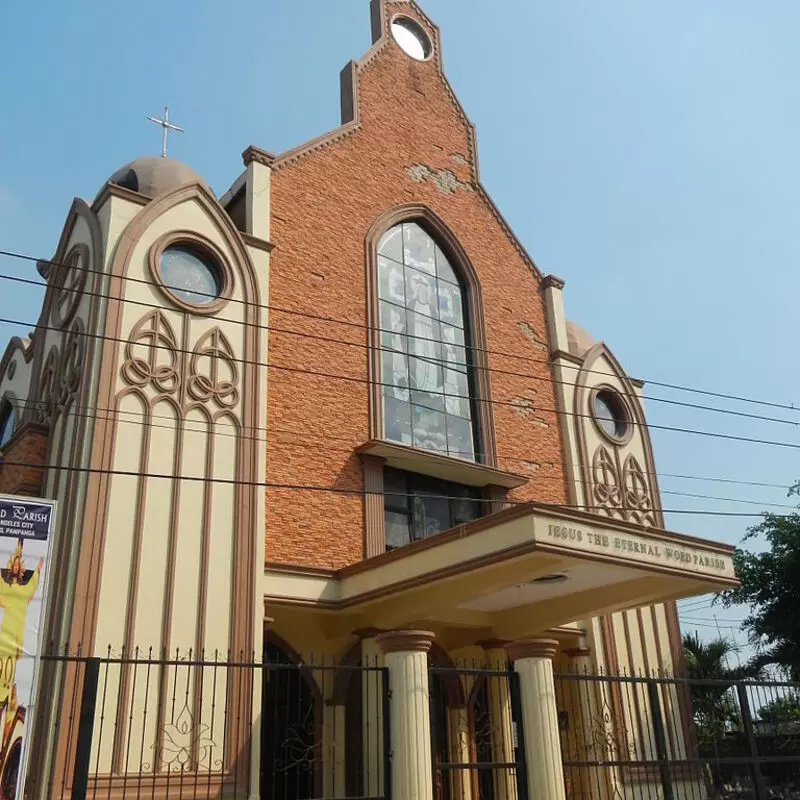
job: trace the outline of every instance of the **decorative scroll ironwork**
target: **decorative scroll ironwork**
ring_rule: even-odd
[[[164,725],[161,734],[161,765],[166,772],[195,772],[205,766],[210,770],[214,765],[218,770],[223,765],[220,758],[213,766],[211,762],[211,755],[217,745],[209,735],[210,726],[196,722],[187,702],[186,702],[175,720]],[[152,765],[142,764],[143,771],[152,772]]]

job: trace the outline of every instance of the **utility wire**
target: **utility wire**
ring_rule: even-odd
[[[644,382],[654,386],[740,402],[793,411],[800,410],[795,404],[780,403],[739,396],[671,383],[647,379]],[[363,323],[266,304],[255,304],[239,298],[230,298],[228,302],[261,308],[272,311],[365,330],[392,333],[397,332]],[[542,359],[510,352],[488,349],[465,343],[465,349],[540,364],[553,363],[551,358]],[[0,250],[0,255],[36,263],[43,262],[51,265],[70,268],[75,266],[49,259],[41,259],[14,251]],[[148,280],[131,276],[113,276],[102,270],[97,270],[86,266],[82,268],[88,273],[97,273],[116,280],[124,280],[152,285]],[[587,373],[610,377],[618,377],[614,374],[598,370],[586,370]],[[409,334],[401,334],[407,337],[436,342],[436,340]],[[564,368],[578,370],[583,369],[579,365],[563,364]],[[34,285],[47,286],[45,282],[31,281]],[[662,398],[647,397],[647,399],[669,402]],[[209,293],[197,292],[197,294],[212,297]],[[533,379],[543,379],[538,376],[529,376]],[[23,282],[28,280],[10,277]]]
[[[144,414],[118,409],[107,414],[91,413],[83,413],[77,409],[81,406],[71,406],[67,413],[80,418],[107,421],[117,420],[120,424],[136,425],[172,431],[176,431],[175,418],[167,415],[157,415],[160,419],[171,420],[172,424],[161,424],[147,421]],[[752,501],[729,497],[690,493],[662,489],[659,494],[736,503],[791,509],[797,509],[794,505],[763,501]],[[301,447],[316,451],[323,450],[351,455],[354,448],[336,447],[305,443],[278,441],[278,446]],[[211,435],[208,428],[209,423],[204,420],[197,420],[196,427],[193,421],[182,420],[182,430],[186,433],[194,433],[202,435]],[[213,435],[241,440],[263,442],[267,441],[265,437],[226,432],[215,431]],[[555,475],[536,475],[533,481],[564,481],[563,473]],[[414,464],[414,459],[410,457],[395,456],[395,460]],[[585,486],[592,486],[593,482],[577,477],[574,481]],[[474,502],[486,502],[481,498],[462,498]],[[119,419],[123,415],[135,416],[139,419]],[[546,462],[552,466],[561,466],[556,462]],[[283,429],[271,429],[278,433],[283,433]],[[95,407],[94,412],[107,410]],[[524,461],[509,456],[510,460]],[[287,432],[291,435],[298,435],[294,432]]]
[[[236,320],[215,315],[214,319],[219,322],[227,322],[245,327],[308,339],[358,348],[369,352],[374,349],[388,353],[396,353],[467,375],[473,370],[491,374],[499,374],[558,385],[575,386],[572,382],[558,379],[553,375],[544,376],[493,367],[474,365],[467,362],[449,361],[411,354],[385,347],[374,348],[370,343],[352,341],[265,324]],[[634,392],[620,391],[621,395],[636,400],[643,400],[743,418],[799,427],[800,421],[711,406],[644,394],[640,396]],[[391,330],[378,327],[373,330],[412,339],[439,344],[441,340]],[[0,279],[40,287],[47,287],[45,282],[0,273]],[[74,293],[82,291],[84,295],[114,300],[119,298],[114,295],[63,286],[63,291]],[[126,305],[135,305],[162,311],[163,305],[142,300],[125,299]],[[464,350],[476,349],[464,343]],[[143,280],[122,276],[123,280]],[[543,360],[537,363],[548,363]],[[611,374],[598,372],[603,375]]]
[[[299,368],[231,356],[225,356],[230,362],[323,378],[410,391],[409,387],[402,387],[376,380]],[[650,430],[664,430],[705,437],[793,449],[800,449],[800,443],[785,442],[675,426],[652,424],[629,419],[630,424]],[[153,341],[146,345],[118,337],[83,330],[78,335],[89,338],[166,350],[168,352],[195,355],[195,351],[185,348],[173,347]],[[555,408],[535,407],[538,412],[580,418],[594,418],[591,414],[579,413]],[[519,412],[520,406],[512,401],[503,401],[477,397],[469,397],[471,401],[512,408]],[[30,327],[32,323],[8,318],[0,318],[0,323]],[[62,330],[53,326],[39,325],[38,330]],[[472,452],[460,454],[472,456]],[[480,457],[486,454],[477,453]]]
[[[235,478],[210,477],[170,473],[157,473],[140,471],[59,465],[47,463],[21,461],[5,458],[2,465],[40,469],[55,469],[61,472],[76,472],[91,474],[111,475],[136,478],[161,479],[240,486],[261,487],[280,490],[319,492],[358,496],[379,496],[383,497],[387,494],[412,498],[442,499],[486,503],[485,499],[470,498],[459,495],[447,495],[406,492],[390,492],[342,487],[246,480]],[[512,506],[533,506],[555,510],[575,510],[580,511],[607,510],[607,506],[595,505],[578,505],[551,503],[534,500],[520,500],[504,499],[501,504]],[[760,517],[758,513],[717,511],[692,509],[664,509],[663,513],[703,516],[738,517]],[[639,526],[645,531],[651,530],[651,526]]]
[[[307,439],[317,439],[324,444],[275,441],[278,446],[295,446],[350,455],[359,442],[354,442],[353,437],[343,437],[325,433],[316,433],[308,430],[300,431],[271,425],[267,427],[255,426],[242,426],[241,431],[253,431],[260,435],[249,435],[242,433],[217,432],[216,435],[228,438],[237,438],[247,441],[267,442],[267,432]],[[66,413],[85,418],[111,421],[117,418],[121,422],[175,430],[175,417],[167,414],[146,414],[120,408],[111,408],[86,404],[73,404]],[[727,478],[670,473],[643,469],[642,473],[649,476],[766,488],[789,489],[790,485],[739,480]],[[694,498],[726,500],[733,502],[745,502],[760,505],[774,505],[769,501],[748,501],[737,498],[727,498],[675,491],[661,490],[662,495],[666,493]],[[191,421],[183,420],[184,431],[205,434],[207,425],[217,426],[218,420],[198,422],[196,427]],[[16,400],[21,404],[30,404],[31,408],[47,408],[47,402],[24,396],[16,396]],[[536,466],[562,469],[564,465],[562,461],[536,460]],[[562,472],[557,475],[532,474],[532,480],[565,480]],[[498,454],[498,459],[502,462],[512,461],[522,463],[531,461],[518,456]],[[593,485],[590,481],[578,477],[570,480],[587,485]],[[340,441],[344,443],[342,447],[332,447],[328,440]],[[164,420],[172,424],[161,425],[148,420]],[[397,460],[415,461],[412,457],[396,456]],[[773,504],[779,507],[797,508],[789,504]],[[134,417],[137,419],[120,419],[123,417]]]

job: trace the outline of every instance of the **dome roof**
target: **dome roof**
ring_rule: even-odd
[[[206,186],[205,181],[190,167],[179,161],[169,158],[154,156],[149,156],[136,159],[120,168],[109,178],[109,182],[132,190],[151,198],[155,197],[190,183],[198,182]]]
[[[576,357],[582,357],[596,342],[584,328],[568,319],[566,323],[567,336],[569,352]]]

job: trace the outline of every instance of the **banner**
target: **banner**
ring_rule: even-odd
[[[37,673],[41,654],[41,637],[43,625],[50,551],[56,502],[47,500],[0,495],[0,791],[4,798],[22,799],[25,758],[33,707]]]

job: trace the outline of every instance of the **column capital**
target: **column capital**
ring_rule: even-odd
[[[518,640],[506,644],[505,647],[511,661],[515,662],[522,659],[535,658],[543,658],[552,660],[558,652],[560,648],[560,644],[558,640],[541,638],[543,639],[528,639]]]
[[[375,638],[384,654],[403,652],[422,652],[426,653],[430,650],[435,636],[434,632],[422,630],[397,630],[379,633]]]

